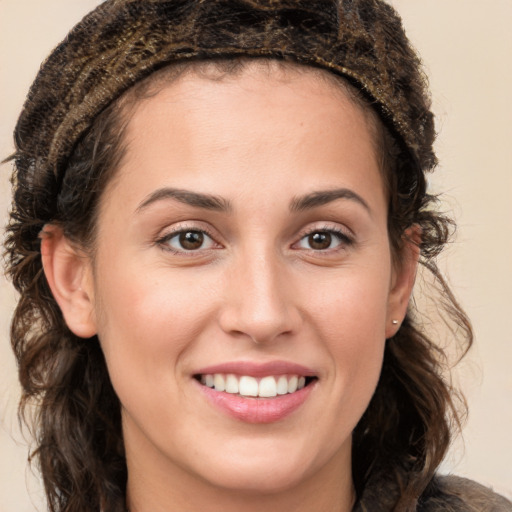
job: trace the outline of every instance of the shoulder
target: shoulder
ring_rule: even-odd
[[[471,480],[454,476],[436,476],[433,480],[420,500],[418,504],[418,512],[512,512],[512,503],[492,490]]]

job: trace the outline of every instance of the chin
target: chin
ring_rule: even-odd
[[[331,454],[312,453],[310,443],[304,446],[305,440],[297,439],[293,451],[288,443],[250,443],[242,448],[235,443],[230,446],[228,442],[224,444],[225,450],[213,457],[206,457],[203,462],[200,469],[196,466],[197,470],[202,473],[202,478],[208,481],[215,487],[237,492],[252,494],[273,494],[285,492],[295,488],[309,479],[313,475],[322,473],[322,467],[327,466]],[[208,464],[205,459],[210,459]]]
[[[257,464],[253,465],[244,463],[243,467],[230,467],[227,471],[223,470],[219,470],[213,475],[209,475],[210,482],[216,487],[223,488],[232,492],[237,492],[245,494],[266,494],[270,495],[285,492],[294,488],[304,481],[305,475],[302,469],[290,465],[282,466],[269,463],[263,465]]]

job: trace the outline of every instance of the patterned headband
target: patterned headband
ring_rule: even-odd
[[[131,86],[166,65],[187,60],[244,57],[263,57],[281,59],[321,68],[346,78],[363,92],[406,150],[412,164],[424,171],[434,167],[436,160],[432,147],[434,135],[433,120],[420,63],[405,34],[399,17],[389,5],[380,0],[107,0],[80,21],[44,63],[30,91],[15,131],[17,167],[52,175],[59,181],[75,145],[89,128],[97,115]]]

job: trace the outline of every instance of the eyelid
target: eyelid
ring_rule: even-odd
[[[300,231],[298,236],[301,238],[315,232],[332,232],[337,233],[351,240],[355,239],[355,234],[352,230],[345,226],[338,223],[330,222],[324,222],[320,223],[316,223],[310,224]]]
[[[320,232],[330,233],[339,238],[341,247],[337,247],[333,249],[318,250],[310,249],[309,250],[316,253],[325,253],[334,252],[338,250],[342,250],[348,246],[355,244],[355,234],[349,228],[340,226],[339,224],[325,224],[310,226],[302,230],[301,230],[297,238],[297,241],[292,244],[292,248],[294,248],[305,238],[314,233]]]
[[[176,224],[162,231],[164,232],[156,236],[155,244],[165,250],[179,255],[192,256],[202,254],[213,249],[222,248],[222,244],[218,240],[218,236],[212,232],[214,231],[203,223],[198,221],[187,221]],[[212,240],[217,247],[194,250],[179,250],[172,247],[168,243],[171,239],[180,234],[189,231],[194,231],[203,233]]]

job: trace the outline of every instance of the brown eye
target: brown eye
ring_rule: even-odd
[[[316,232],[309,235],[308,238],[309,248],[316,250],[325,250],[331,247],[332,241],[332,234],[327,232]]]
[[[182,248],[186,250],[196,250],[202,247],[204,240],[204,233],[197,231],[189,231],[187,232],[183,232],[179,234],[179,243]]]
[[[174,252],[179,253],[183,253],[215,248],[215,242],[208,234],[201,230],[195,230],[191,229],[181,231],[165,236],[159,243],[169,248]]]
[[[313,231],[301,238],[297,245],[298,248],[316,251],[323,251],[339,249],[352,245],[352,239],[342,232],[337,230],[326,229],[324,230]]]

